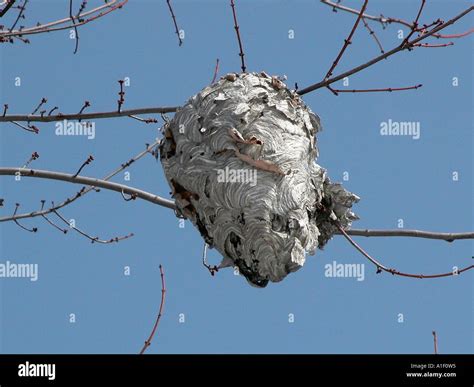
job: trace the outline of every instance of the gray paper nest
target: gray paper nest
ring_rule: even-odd
[[[262,72],[258,73],[229,74],[191,98],[162,129],[164,137],[160,145],[160,159],[178,209],[178,214],[190,219],[210,247],[215,247],[224,257],[219,267],[237,266],[240,272],[253,285],[264,288],[269,281],[278,282],[304,265],[306,253],[313,255],[317,247],[322,248],[337,230],[330,218],[331,212],[335,214],[340,225],[348,228],[356,218],[350,207],[360,199],[338,184],[331,183],[324,169],[315,163],[318,153],[315,134],[321,129],[319,117],[308,108],[294,91],[290,91],[283,82]]]

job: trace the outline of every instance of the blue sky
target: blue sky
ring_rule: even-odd
[[[201,264],[202,238],[188,221],[182,229],[172,211],[141,201],[125,202],[119,194],[105,192],[91,193],[61,212],[91,234],[107,238],[134,232],[134,238],[112,245],[93,244],[72,231],[65,236],[38,218],[21,222],[40,231],[28,234],[13,223],[0,224],[0,262],[38,263],[39,281],[0,278],[0,353],[136,353],[152,328],[160,299],[159,263],[164,267],[167,285],[165,312],[149,353],[432,353],[432,330],[437,330],[441,353],[473,353],[473,278],[470,272],[455,278],[418,280],[375,274],[374,268],[366,264],[364,282],[351,278],[329,278],[324,275],[327,263],[367,263],[340,235],[333,238],[323,250],[308,258],[304,267],[281,282],[262,289],[252,288],[229,268],[212,277]],[[473,230],[472,35],[445,49],[420,49],[399,54],[350,78],[350,88],[400,87],[423,83],[420,90],[395,93],[344,94],[336,97],[324,89],[304,96],[304,100],[321,118],[324,130],[318,137],[320,152],[319,164],[326,168],[333,181],[342,181],[344,172],[350,173],[344,186],[362,198],[354,209],[361,219],[353,225],[358,228],[396,228],[399,219],[403,219],[405,228],[457,232]],[[185,35],[183,47],[179,47],[165,1],[131,1],[121,10],[80,29],[80,51],[73,56],[74,44],[67,31],[31,37],[31,44],[0,45],[0,104],[9,103],[11,113],[30,113],[43,96],[48,98],[48,107],[59,106],[62,112],[78,112],[85,100],[91,101],[90,111],[115,110],[119,78],[130,77],[124,108],[181,105],[211,81],[217,57],[220,61],[220,75],[241,69],[231,10],[227,1],[173,1],[177,20]],[[334,12],[317,1],[258,1],[236,1],[248,70],[287,76],[290,87],[297,81],[300,89],[323,78],[353,24],[354,16]],[[21,166],[35,150],[41,155],[31,167],[73,173],[91,153],[96,160],[83,171],[83,175],[101,177],[140,151],[157,136],[159,127],[125,119],[96,120],[96,138],[56,136],[54,124],[40,124],[40,135],[29,134],[12,125],[0,124],[0,165]],[[356,240],[388,266],[416,273],[437,273],[472,264],[472,242],[360,237]],[[17,201],[23,210],[37,210],[41,199],[57,202],[80,189],[67,183],[1,177],[0,197],[5,198],[0,217],[12,212]],[[131,180],[126,182],[122,173],[114,180],[169,197],[168,187],[159,163],[149,156],[128,169]],[[365,29],[359,28],[337,72],[365,62],[379,52]],[[28,25],[68,16],[67,1],[31,1],[26,14]],[[418,10],[418,1],[370,1],[368,12],[412,19]],[[423,22],[450,18],[469,5],[468,1],[427,1]],[[418,140],[405,136],[380,136],[380,124],[389,120],[400,122],[420,122],[421,134]],[[386,50],[399,44],[396,25],[384,30],[372,23]],[[445,32],[462,32],[472,27],[473,17],[469,16]],[[211,250],[209,261],[219,263],[220,255]],[[132,275],[124,276],[124,266],[130,266]],[[16,76],[23,81],[19,88],[14,83]],[[76,323],[69,323],[70,314],[75,313]],[[452,85],[453,76],[459,79],[458,87]],[[458,182],[451,179],[454,171],[458,172]],[[363,2],[347,1],[358,8]]]

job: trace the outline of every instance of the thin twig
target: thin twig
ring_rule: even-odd
[[[368,3],[368,0],[364,0],[364,3],[354,24],[351,31],[350,31],[349,35],[344,41],[343,47],[341,49],[329,70],[324,78],[326,80],[330,78],[333,73],[334,68],[335,69],[343,55],[348,46],[352,43],[352,38],[356,30]]]
[[[164,273],[162,265],[160,264],[159,268],[160,270],[160,274],[162,287],[161,292],[161,298],[160,305],[157,317],[154,324],[153,328],[150,334],[139,353],[140,354],[144,354],[148,347],[150,346],[159,325],[163,312],[165,301],[166,287]]]
[[[176,19],[170,0],[167,0],[167,4],[172,18],[175,29],[175,33],[177,34],[179,45],[180,47],[183,43],[183,42],[181,38],[178,25]]]
[[[214,276],[217,271],[218,273],[218,268],[216,265],[212,266],[207,263],[207,249],[208,245],[205,241],[204,244],[202,259],[203,266],[206,267],[212,276]]]
[[[35,126],[32,125],[28,126],[23,125],[18,122],[14,121],[9,121],[13,124],[29,132],[31,132],[37,134],[39,133],[39,129]]]
[[[128,239],[134,236],[133,232],[129,234],[124,236],[111,238],[112,239],[106,240],[101,239],[98,237],[93,237],[88,234],[82,230],[73,225],[66,219],[56,210],[51,211],[56,215],[66,224],[71,228],[80,234],[88,239],[93,243],[108,244],[110,244],[114,242],[118,242],[123,240]],[[54,203],[52,203],[53,208],[54,207]]]
[[[365,27],[369,32],[370,35],[372,36],[376,43],[382,54],[385,52],[382,45],[380,41],[375,33],[375,31],[371,29],[371,28],[364,17],[362,17],[362,20]]]
[[[37,106],[33,111],[31,114],[31,115],[35,115],[38,110],[46,103],[47,103],[47,99],[46,98],[42,98],[40,102]]]
[[[416,17],[412,25],[411,29],[409,33],[402,44],[403,45],[407,44],[414,33],[418,31],[418,26],[419,20],[421,16],[422,11],[423,11],[426,0],[421,0],[420,8],[419,9]]]
[[[58,109],[58,107],[57,106],[53,107],[48,113],[48,116],[52,116],[51,115],[54,111]]]
[[[19,14],[18,14],[16,19],[14,23],[10,29],[9,30],[10,34],[13,31],[21,17],[22,17],[24,12],[26,8],[26,6],[28,2],[28,0],[24,0],[24,2],[22,6],[18,6],[18,7],[20,10]]]
[[[472,33],[474,33],[474,28],[471,28],[471,29],[463,33],[453,34],[434,34],[433,36],[437,38],[449,39],[453,39],[460,38],[464,37]]]
[[[17,219],[14,219],[14,223],[21,228],[26,231],[36,233],[38,230],[38,228],[34,227],[31,229],[28,228],[19,223]],[[12,217],[14,218],[20,205],[19,203],[16,203],[14,212]]]
[[[394,275],[412,278],[417,278],[422,279],[427,278],[439,278],[444,277],[455,276],[474,268],[474,265],[471,265],[464,268],[458,270],[445,273],[428,275],[420,274],[413,274],[409,273],[401,272],[395,269],[389,268],[380,263],[379,261],[372,257],[350,237],[339,223],[336,220],[334,223],[341,233],[349,242],[352,245],[363,255],[372,263],[377,267],[377,274],[383,271]]]
[[[90,103],[89,101],[85,101],[83,106],[81,108],[79,112],[78,111],[78,115],[82,115],[82,114],[87,107],[90,107]],[[49,114],[48,114],[49,116],[51,115]]]
[[[414,47],[429,48],[442,48],[454,45],[454,42],[450,42],[442,44],[438,44],[422,43],[414,44]]]
[[[89,155],[89,156],[82,164],[78,170],[73,176],[73,177],[77,177],[85,166],[91,163],[94,159],[95,158],[91,155]]]
[[[216,64],[212,80],[211,79],[211,83],[212,85],[215,81],[216,80],[219,69],[219,58],[217,58],[216,63]]]
[[[337,95],[339,93],[358,93],[379,92],[390,92],[399,91],[414,90],[419,88],[422,87],[422,84],[418,84],[418,85],[406,87],[394,88],[385,88],[363,89],[333,89],[332,87],[328,86],[328,87],[331,91]]]
[[[433,338],[434,344],[434,354],[438,354],[438,344],[437,335],[436,331],[432,331]]]
[[[125,100],[125,93],[123,88],[124,86],[124,80],[119,80],[118,82],[120,86],[119,97],[118,102],[117,100],[118,106],[118,112],[120,113],[122,110],[122,105],[124,104]]]
[[[22,167],[23,168],[24,168],[28,167],[31,162],[37,160],[39,157],[39,155],[36,151],[32,153],[30,157],[27,161]]]
[[[87,5],[87,0],[83,0],[76,15],[76,18],[79,18],[81,14],[85,9]]]
[[[158,123],[158,120],[153,118],[148,118],[144,119],[133,115],[128,116],[131,118],[147,124],[154,123]]]
[[[236,32],[239,47],[240,53],[239,51],[239,55],[241,59],[241,68],[243,73],[245,73],[246,69],[244,57],[245,56],[241,39],[239,25],[238,25],[236,13],[235,8],[234,0],[230,0],[230,4],[232,9],[234,24],[234,28]]]
[[[128,198],[122,190],[121,194],[124,200],[127,201],[135,200],[137,199],[137,195],[135,194],[131,194]]]
[[[69,3],[69,14],[71,21],[73,24],[74,31],[75,35],[75,45],[74,54],[76,54],[78,50],[79,40],[79,35],[77,26],[75,20],[75,16],[74,18],[72,10],[73,6],[73,0],[70,0]]]
[[[63,233],[65,234],[69,231],[66,229],[64,229],[59,226],[48,218],[47,216],[42,214],[41,216],[51,225],[55,228],[62,232]],[[46,200],[41,200],[41,207],[40,211],[42,211],[44,207],[45,201]]]

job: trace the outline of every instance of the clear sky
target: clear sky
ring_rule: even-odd
[[[91,234],[106,238],[134,233],[135,237],[112,245],[95,245],[71,230],[66,236],[38,218],[21,222],[26,226],[40,228],[37,233],[25,232],[12,222],[0,224],[0,262],[38,263],[39,280],[0,278],[0,353],[138,353],[154,322],[160,299],[159,263],[165,268],[167,295],[164,315],[149,353],[429,353],[433,351],[432,329],[438,332],[440,353],[473,353],[473,274],[469,272],[454,278],[416,280],[375,273],[374,267],[365,264],[365,279],[325,277],[325,264],[367,263],[340,235],[333,238],[323,250],[308,258],[304,267],[281,282],[257,290],[227,268],[212,278],[201,263],[203,240],[189,221],[182,229],[172,211],[141,201],[125,202],[118,193],[92,193],[62,211],[63,215]],[[304,96],[304,100],[321,118],[324,129],[319,135],[320,163],[332,177],[362,198],[354,209],[361,219],[353,225],[358,228],[397,228],[401,218],[405,228],[457,232],[473,230],[472,35],[447,48],[423,48],[399,54],[350,78],[349,88],[397,87],[424,84],[420,90],[394,93],[346,94],[336,97],[324,89]],[[241,69],[229,1],[173,1],[177,21],[186,34],[180,48],[165,1],[134,0],[119,11],[80,29],[80,51],[73,56],[74,42],[66,31],[30,37],[31,44],[0,45],[1,77],[0,104],[9,103],[9,113],[30,113],[44,96],[50,108],[59,105],[61,112],[78,112],[86,99],[92,104],[88,111],[115,110],[119,78],[130,77],[123,108],[180,105],[212,81],[216,58],[220,59],[219,76]],[[328,70],[356,16],[333,12],[317,1],[236,1],[248,70],[288,76],[288,86],[297,82],[300,88],[320,80]],[[83,175],[101,177],[140,151],[157,136],[159,126],[124,118],[96,121],[96,138],[56,136],[54,124],[41,124],[38,136],[8,124],[0,124],[0,165],[21,166],[35,150],[41,157],[30,166],[73,173],[91,153],[96,160],[84,169]],[[437,273],[472,264],[472,241],[449,242],[401,238],[360,238],[356,240],[388,266],[416,273]],[[81,188],[68,183],[1,177],[0,196],[6,200],[0,216],[12,213],[17,201],[23,210],[37,210],[41,199],[58,202]],[[149,156],[127,169],[131,181],[125,181],[123,173],[113,180],[169,197],[168,187],[159,163]],[[378,53],[377,46],[361,25],[336,72],[363,63]],[[22,24],[31,25],[68,16],[68,1],[31,1]],[[368,12],[412,19],[418,10],[418,1],[370,1]],[[421,21],[446,20],[470,5],[469,1],[428,1]],[[420,138],[380,135],[381,122],[419,122]],[[384,29],[372,24],[386,50],[400,43],[397,25]],[[460,32],[473,27],[472,15],[445,31]],[[218,263],[221,257],[212,250],[208,260]],[[123,275],[125,266],[130,266],[130,276]],[[21,86],[15,86],[15,77],[21,77]],[[350,5],[360,6],[362,1],[349,1]]]

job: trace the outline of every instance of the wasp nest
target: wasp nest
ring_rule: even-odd
[[[342,226],[348,226],[357,218],[351,210],[351,205],[359,199],[339,184],[331,183],[324,169],[315,163],[318,153],[315,134],[321,129],[319,117],[308,108],[294,91],[290,91],[279,78],[262,73],[229,74],[191,98],[162,129],[164,134],[160,147],[160,159],[178,209],[178,213],[191,220],[210,247],[215,247],[224,257],[219,267],[237,266],[240,272],[254,286],[265,287],[269,281],[280,282],[286,275],[302,267],[307,253],[313,255],[317,247],[322,248],[337,230],[331,218],[335,215]]]

